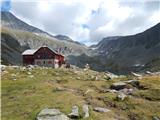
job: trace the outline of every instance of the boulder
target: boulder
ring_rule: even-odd
[[[34,75],[30,75],[27,77],[32,78],[34,77]]]
[[[160,120],[160,118],[156,116],[154,116],[153,115],[152,120]]]
[[[12,80],[17,80],[16,77],[18,75],[14,74],[11,74],[12,78]]]
[[[123,94],[129,95],[133,94],[134,90],[135,89],[129,88],[131,89],[123,88],[125,89],[121,89],[120,92],[125,93]]]
[[[59,87],[55,87],[53,90],[53,92],[62,91],[66,91],[66,89],[62,87],[58,86]]]
[[[27,72],[28,76],[29,75],[33,74],[31,72]]]
[[[88,105],[83,105],[83,109],[84,117],[85,118],[89,117],[89,109]]]
[[[20,67],[21,66],[17,66],[15,65],[10,67],[13,67],[11,68],[18,70]]]
[[[116,82],[118,83],[113,83],[110,88],[112,89],[119,90],[124,89],[125,88],[127,84],[123,82]]]
[[[33,65],[28,65],[26,68],[30,71],[31,71],[36,67]]]
[[[71,118],[79,118],[79,110],[78,106],[73,106],[72,108],[72,112],[69,114],[67,115]]]
[[[20,70],[21,71],[23,72],[26,71],[26,67],[21,67]]]
[[[108,90],[109,92],[113,93],[117,93],[119,91],[115,90],[110,90],[112,89]]]
[[[93,89],[87,89],[87,91],[83,94],[86,95],[91,92],[95,92],[94,91]]]
[[[5,71],[6,67],[5,65],[0,65],[0,67],[1,71]]]
[[[110,78],[112,79],[116,78],[120,77],[119,76],[107,71],[106,75]]]
[[[109,112],[110,110],[105,108],[99,107],[95,107],[93,110],[97,112]]]
[[[119,100],[123,100],[122,101],[127,97],[127,95],[121,92],[117,95],[117,99]]]
[[[137,74],[137,73],[132,72],[130,73],[136,77],[142,77],[142,75],[141,74]]]
[[[47,109],[44,109],[41,111],[40,112],[37,116],[37,120],[69,120],[69,119],[66,115],[62,113],[57,109],[51,109],[45,108]]]
[[[125,83],[130,84],[135,87],[138,87],[140,84],[141,83],[137,80],[130,80],[128,81],[124,81]]]

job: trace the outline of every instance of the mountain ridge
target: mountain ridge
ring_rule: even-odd
[[[70,57],[76,61],[79,66],[84,66],[85,65],[81,63],[90,63],[92,69],[101,71],[105,71],[107,70],[118,73],[119,72],[123,72],[121,73],[140,70],[144,70],[146,64],[149,63],[153,60],[160,57],[160,23],[159,23],[154,26],[149,29],[148,29],[141,33],[134,35],[119,37],[118,39],[112,40],[106,40],[104,39],[101,41],[95,46],[93,47],[96,48],[91,50],[94,55],[90,57],[91,56],[84,55],[77,57],[72,56]],[[71,60],[71,63],[76,64],[76,63],[75,63]],[[160,71],[160,66],[159,69]]]
[[[84,45],[82,45],[76,42],[72,41],[62,40],[58,39],[51,35],[49,38],[48,35],[49,37],[48,33],[41,30],[35,27],[31,26],[17,18],[12,14],[8,12],[2,12],[1,17],[2,18],[1,23],[1,37],[3,40],[2,44],[1,45],[4,50],[3,49],[2,53],[4,64],[6,60],[8,60],[7,63],[16,64],[18,63],[13,59],[14,57],[14,55],[12,55],[10,50],[8,48],[12,48],[13,46],[10,45],[8,40],[6,38],[14,39],[13,40],[14,42],[18,42],[19,46],[20,45],[18,53],[12,49],[14,51],[12,51],[13,53],[16,52],[18,57],[17,57],[19,64],[22,63],[21,57],[21,53],[26,49],[23,49],[23,46],[28,46],[25,48],[35,49],[45,44],[47,45],[54,50],[58,50],[61,49],[61,51],[60,52],[65,55],[66,55],[66,57],[70,54],[75,55],[79,55],[83,53],[86,53],[87,55],[88,48]],[[9,46],[7,48],[5,46]],[[43,33],[43,35],[40,34]],[[44,35],[45,34],[47,35]]]

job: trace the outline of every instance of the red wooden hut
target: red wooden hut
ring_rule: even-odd
[[[63,55],[56,52],[45,46],[43,46],[36,50],[30,49],[27,50],[22,53],[23,59],[23,65],[36,65],[50,67],[55,67],[55,68],[59,67],[63,64],[65,63],[64,57]]]

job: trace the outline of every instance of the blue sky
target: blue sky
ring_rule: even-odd
[[[32,25],[48,32],[54,35],[59,34],[66,35],[72,38],[73,40],[81,42],[85,44],[90,45],[95,43],[108,36],[115,36],[136,34],[145,30],[160,22],[160,15],[159,17],[160,9],[160,0],[142,0],[144,1],[132,0],[127,1],[125,0],[67,0],[10,0],[3,0],[2,3],[1,10],[6,11],[10,10],[14,14],[19,18],[24,21]]]
[[[5,0],[1,1],[1,10],[4,11],[9,11],[11,8],[11,1],[9,0]]]

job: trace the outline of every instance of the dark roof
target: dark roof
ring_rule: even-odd
[[[53,50],[47,46],[43,46],[37,49],[28,49],[23,52],[22,55],[32,55],[41,48],[43,47],[47,47],[48,48],[56,54],[58,55],[65,56],[59,53],[54,50]]]

